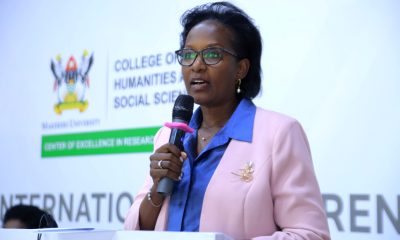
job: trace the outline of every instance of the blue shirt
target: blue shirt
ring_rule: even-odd
[[[197,134],[202,122],[202,114],[200,108],[196,110],[189,124],[195,131],[191,134],[186,134],[184,140],[184,147],[185,151],[188,155],[188,159],[184,162],[182,170],[183,174],[181,181],[175,183],[175,187],[170,199],[168,224],[167,231],[199,231],[200,217],[204,195],[209,182],[223,155],[231,139],[242,141],[251,142],[256,108],[250,100],[242,99],[238,106],[228,121],[211,140],[209,144],[197,156]]]

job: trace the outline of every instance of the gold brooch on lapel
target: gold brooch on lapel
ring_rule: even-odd
[[[252,162],[248,162],[244,167],[244,168],[241,169],[240,168],[238,173],[232,172],[233,175],[239,176],[242,181],[249,182],[253,180],[253,173],[254,171],[253,164]]]

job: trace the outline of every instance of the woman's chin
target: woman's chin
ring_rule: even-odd
[[[203,105],[210,101],[210,97],[209,95],[196,93],[191,92],[188,94],[194,98],[194,102],[199,105]]]

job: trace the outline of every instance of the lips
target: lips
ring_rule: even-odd
[[[207,83],[205,81],[200,79],[195,79],[197,80],[193,80],[189,83],[192,85],[196,85],[203,84]]]
[[[199,85],[208,83],[209,82],[203,79],[205,78],[199,77],[192,77],[190,81],[190,84],[193,85]]]
[[[206,90],[207,86],[208,86],[209,82],[201,78],[192,78],[190,81],[190,85],[192,90],[195,91],[199,91]]]

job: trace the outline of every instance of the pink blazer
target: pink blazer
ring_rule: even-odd
[[[328,226],[319,188],[313,167],[309,145],[305,134],[301,126],[296,120],[278,113],[257,108],[255,118],[253,134],[253,139],[252,143],[231,140],[217,168],[210,181],[205,193],[200,220],[200,232],[222,232],[236,239],[273,239],[277,240],[292,239],[330,239]],[[134,202],[127,215],[124,226],[128,230],[139,230],[139,205],[152,185],[152,178],[148,176],[144,185],[135,198]],[[166,229],[168,214],[169,198],[167,198],[163,205],[154,230],[161,231]],[[169,128],[161,128],[155,138],[155,149],[168,142],[170,132]],[[242,170],[246,168],[252,162],[253,173],[247,174],[247,182]]]

